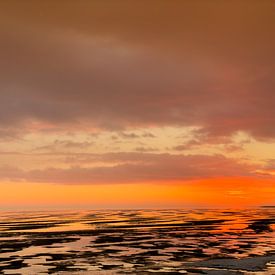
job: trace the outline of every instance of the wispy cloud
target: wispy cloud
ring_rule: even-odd
[[[98,165],[94,167],[77,166],[66,169],[58,168],[49,168],[24,171],[17,168],[7,167],[2,167],[1,172],[1,176],[2,180],[19,181],[56,183],[71,184],[96,184],[103,183],[110,184],[115,183],[150,182],[159,182],[170,183],[178,181],[183,181],[199,179],[222,177],[242,177],[255,176],[255,166],[242,163],[233,159],[226,158],[220,155],[210,156],[203,156],[158,154],[128,153],[119,153],[117,154],[109,154],[101,155],[87,156],[86,163],[97,162],[106,160],[108,161],[112,160],[113,164],[108,166]]]

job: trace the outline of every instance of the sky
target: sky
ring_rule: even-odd
[[[271,0],[223,0],[121,1],[84,0],[72,1],[47,1],[9,0],[0,3],[0,208],[57,208],[61,207],[82,208],[167,208],[190,207],[243,207],[275,204],[275,35],[275,2]]]

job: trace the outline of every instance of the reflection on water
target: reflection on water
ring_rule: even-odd
[[[266,274],[271,275],[275,273],[275,208],[261,209],[225,210],[126,210],[63,212],[2,212],[0,219],[0,274],[128,274],[249,274],[259,275]]]

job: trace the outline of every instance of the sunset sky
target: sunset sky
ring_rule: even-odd
[[[49,1],[6,0],[0,3],[0,209],[42,207],[48,208],[69,207],[111,208],[208,207],[237,207],[275,204],[275,0],[221,0],[121,1],[87,0]]]

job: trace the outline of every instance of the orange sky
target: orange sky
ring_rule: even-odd
[[[275,60],[274,49],[275,1],[218,0],[170,1],[73,1],[30,1],[11,0],[0,3],[0,179],[0,208],[57,207],[121,208],[164,207],[236,207],[274,204],[275,180],[275,84],[274,80]]]

